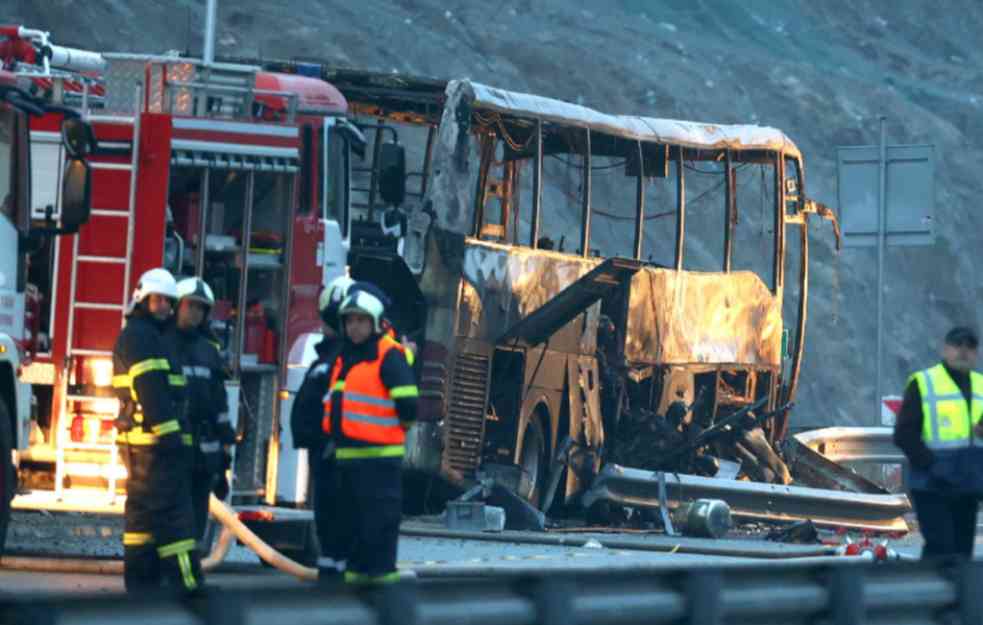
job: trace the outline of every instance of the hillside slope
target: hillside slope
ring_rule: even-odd
[[[877,142],[878,115],[886,114],[892,143],[935,143],[937,159],[936,242],[932,247],[890,249],[887,254],[885,328],[885,391],[899,392],[909,371],[930,363],[937,353],[939,336],[953,323],[980,325],[983,290],[978,256],[983,240],[974,214],[981,189],[981,134],[983,14],[974,0],[948,0],[943,10],[930,1],[827,0],[812,3],[787,0],[623,0],[604,3],[584,0],[503,0],[498,7],[459,0],[362,0],[357,3],[321,0],[239,0],[221,5],[217,54],[320,57],[340,65],[449,77],[467,76],[499,86],[581,102],[606,111],[719,122],[753,122],[779,127],[794,139],[805,154],[810,195],[830,205],[836,205],[835,147]],[[795,426],[873,422],[875,256],[872,250],[847,249],[835,255],[828,225],[814,227],[808,346]],[[52,30],[59,42],[106,50],[199,50],[204,1],[120,0],[11,0],[1,20]]]

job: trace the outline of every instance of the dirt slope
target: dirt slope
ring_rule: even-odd
[[[937,353],[938,337],[954,322],[980,325],[983,282],[979,276],[981,236],[976,217],[981,181],[981,53],[977,44],[983,32],[983,14],[975,0],[920,1],[830,0],[800,3],[789,0],[611,0],[505,0],[501,3],[419,0],[382,1],[240,0],[221,5],[218,54],[321,57],[341,65],[451,77],[467,76],[499,86],[567,99],[608,111],[719,122],[754,122],[782,128],[806,154],[808,188],[815,199],[836,205],[835,147],[877,141],[877,116],[886,114],[891,143],[935,143],[937,152],[937,239],[932,247],[891,249],[886,256],[885,390],[899,392],[909,371],[929,364]],[[796,427],[835,423],[873,423],[874,252],[850,249],[834,255],[828,226],[814,228],[809,337]],[[53,30],[60,42],[107,50],[199,50],[204,2],[148,0],[14,0],[5,4],[0,20]]]

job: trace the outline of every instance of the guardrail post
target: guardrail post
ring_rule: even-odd
[[[192,613],[202,622],[211,625],[238,625],[245,622],[245,607],[249,601],[249,596],[245,593],[238,591],[221,590],[213,587],[209,592],[199,599],[192,600],[189,606]]]
[[[377,613],[377,621],[379,625],[415,625],[419,622],[418,605],[418,590],[416,582],[412,580],[402,580],[395,583],[381,585],[373,591],[372,603]]]
[[[533,586],[533,599],[536,610],[538,625],[575,625],[577,621],[573,605],[573,597],[576,592],[576,586],[569,580],[544,578]]]
[[[957,595],[958,599],[958,612],[960,616],[960,622],[964,625],[983,623],[983,600],[980,593],[983,588],[983,562],[970,560],[961,564],[959,574]]]
[[[688,607],[688,617],[686,621],[689,625],[721,625],[723,621],[723,604],[721,600],[721,591],[723,587],[723,575],[718,571],[693,571],[686,576],[684,588]]]
[[[840,566],[832,569],[828,585],[830,606],[829,604],[830,625],[863,625],[866,609],[865,600],[864,575],[859,567]]]

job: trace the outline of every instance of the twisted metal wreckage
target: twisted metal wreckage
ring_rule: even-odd
[[[321,75],[342,90],[368,143],[364,162],[353,164],[352,194],[365,191],[364,203],[352,197],[351,274],[376,281],[394,296],[396,324],[420,343],[421,420],[408,442],[406,466],[466,486],[489,476],[544,512],[605,501],[631,507],[658,508],[661,480],[670,507],[706,495],[726,499],[739,517],[812,520],[818,523],[896,530],[906,528],[900,516],[910,508],[906,496],[892,494],[787,436],[804,350],[808,287],[808,225],[813,214],[836,223],[831,209],[806,197],[802,153],[780,130],[752,125],[718,125],[607,114],[558,100],[501,90],[467,80],[437,81],[325,68]],[[404,157],[419,166],[404,177],[420,181],[401,206],[380,206],[374,190],[393,172],[405,175]],[[715,221],[706,226],[707,198],[720,198]],[[688,239],[687,218],[704,227],[695,240]],[[721,245],[710,254],[699,252],[707,236]],[[389,240],[371,235],[376,224],[397,235]],[[298,63],[273,63],[275,71],[298,71]],[[404,146],[393,160],[392,143]],[[612,184],[611,171],[624,174]]]

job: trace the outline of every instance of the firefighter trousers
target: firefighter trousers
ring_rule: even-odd
[[[124,445],[122,451],[128,474],[126,499],[124,513],[124,579],[127,592],[137,592],[158,589],[164,579],[180,594],[188,595],[200,592],[204,583],[194,537],[194,523],[191,495],[191,447],[164,449],[154,445]]]
[[[214,472],[197,470],[192,473],[191,491],[194,531],[194,538],[199,544],[199,549],[203,553],[202,541],[205,535],[209,514],[209,499],[218,477]]]
[[[343,578],[348,583],[380,583],[396,580],[396,561],[402,506],[402,458],[342,459],[322,459],[316,475],[315,514],[322,555],[318,562],[320,580],[327,581]]]

